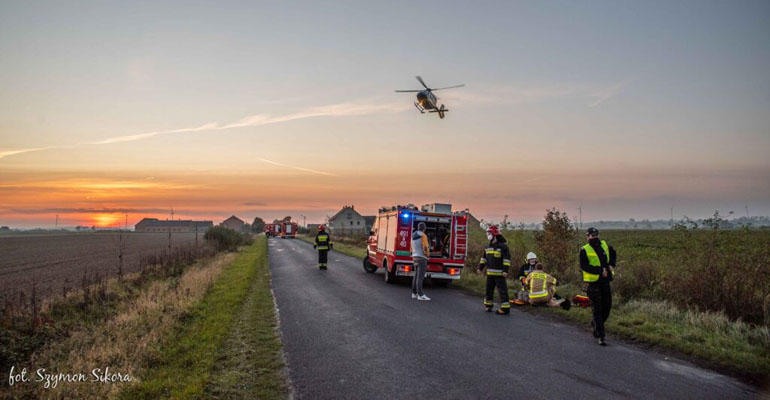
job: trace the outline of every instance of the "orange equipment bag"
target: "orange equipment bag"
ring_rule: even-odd
[[[583,308],[586,308],[591,306],[591,302],[589,298],[587,296],[579,295],[575,295],[572,301],[573,304]]]

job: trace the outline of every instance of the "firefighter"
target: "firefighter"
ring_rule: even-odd
[[[554,307],[561,306],[564,310],[569,310],[571,305],[569,300],[560,298],[556,293],[556,288],[558,281],[553,277],[544,271],[542,263],[536,263],[533,270],[529,273],[525,279],[525,285],[528,295],[528,302],[533,305],[546,305],[550,307]]]
[[[516,300],[513,302],[518,305],[522,305],[527,304],[528,300],[528,293],[526,287],[525,280],[529,273],[532,272],[535,266],[538,262],[537,255],[533,252],[529,252],[527,255],[527,259],[525,263],[521,266],[517,278],[521,284],[521,288],[518,292]]]
[[[328,251],[333,248],[330,236],[326,231],[325,225],[320,225],[318,228],[318,232],[315,238],[314,249],[318,249],[318,261],[320,270],[327,270],[327,265]]]
[[[499,315],[509,315],[511,305],[510,305],[506,280],[511,263],[510,260],[510,251],[503,236],[501,235],[497,226],[493,225],[486,230],[489,243],[482,256],[479,265],[476,270],[476,274],[480,274],[485,267],[487,279],[486,286],[486,295],[484,301],[484,305],[487,312],[491,312],[493,308],[493,299],[495,287],[496,287],[501,299],[501,304],[496,313]]]
[[[605,323],[609,317],[612,304],[612,296],[610,283],[613,279],[616,262],[616,251],[604,241],[599,239],[599,231],[592,226],[586,233],[588,243],[581,248],[579,255],[583,279],[587,284],[586,292],[591,302],[593,316],[592,320],[593,334],[598,340],[599,345],[605,346]]]

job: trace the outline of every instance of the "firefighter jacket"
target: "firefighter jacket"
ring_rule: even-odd
[[[511,265],[509,248],[505,242],[490,241],[490,243],[484,251],[484,255],[481,257],[480,264],[478,268],[480,270],[486,267],[486,271],[487,276],[501,276],[505,273],[508,273]]]
[[[529,273],[525,281],[525,285],[527,289],[529,298],[531,303],[546,302],[550,300],[554,292],[555,292],[554,287],[557,283],[556,279],[541,270],[535,270]]]
[[[329,250],[332,245],[330,235],[324,231],[317,233],[315,238],[314,247],[318,250]]]
[[[534,270],[534,265],[529,263],[530,262],[527,262],[521,266],[517,278],[523,285],[525,283],[525,279],[528,275],[530,273]]]
[[[616,254],[614,248],[610,246],[602,239],[599,246],[593,246],[589,244],[584,245],[580,251],[580,267],[582,271],[584,282],[593,283],[608,283],[614,278],[614,271],[606,277],[602,276],[604,269],[616,265]]]

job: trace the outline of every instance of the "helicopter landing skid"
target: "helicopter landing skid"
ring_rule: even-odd
[[[414,102],[415,107],[422,113],[420,114],[424,114],[425,113],[425,109],[422,107],[416,102]]]

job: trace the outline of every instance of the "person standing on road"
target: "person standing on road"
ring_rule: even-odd
[[[480,274],[485,267],[487,279],[484,305],[487,312],[491,312],[493,308],[493,302],[495,287],[497,289],[501,299],[501,304],[496,313],[499,315],[509,315],[511,306],[509,300],[507,284],[506,280],[511,263],[510,258],[510,252],[505,239],[500,233],[499,229],[496,225],[492,225],[487,230],[487,236],[489,243],[480,261],[480,265],[476,268],[476,273]]]
[[[425,235],[426,226],[424,222],[419,222],[417,229],[413,234],[411,244],[414,269],[414,274],[412,282],[412,297],[422,301],[428,301],[431,299],[423,293],[423,282],[427,267],[427,262],[430,251],[430,246],[426,233]]]
[[[318,228],[318,232],[315,238],[314,249],[318,250],[318,261],[320,270],[326,270],[327,268],[328,251],[333,247],[330,236],[326,231],[325,225],[320,225]]]
[[[608,245],[605,240],[599,240],[599,230],[591,226],[587,231],[587,239],[588,243],[581,248],[579,255],[583,279],[587,284],[586,292],[591,301],[593,318],[592,323],[594,337],[598,339],[598,345],[606,346],[605,335],[605,323],[609,317],[612,304],[612,296],[610,283],[613,279],[616,262],[616,254],[614,248]]]

